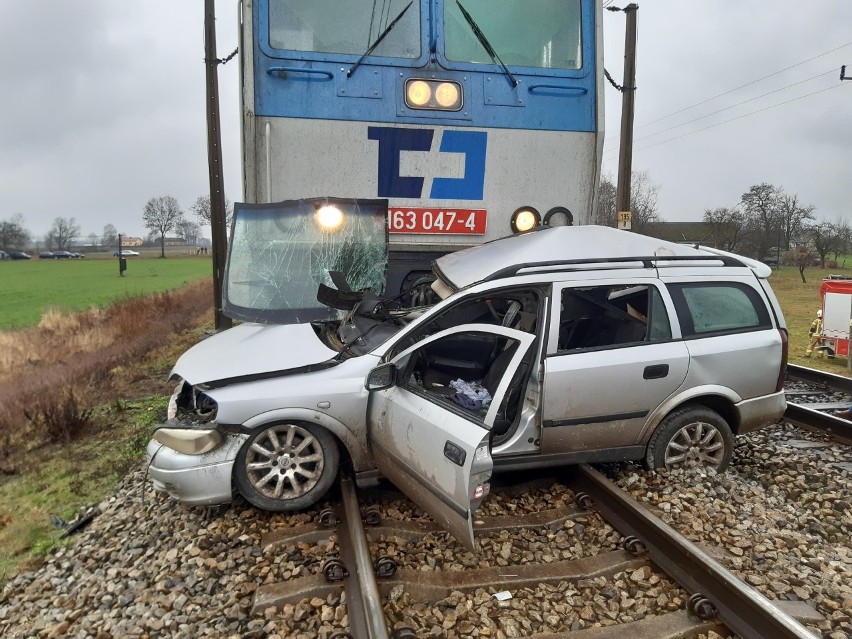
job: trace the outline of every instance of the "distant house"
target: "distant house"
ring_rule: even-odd
[[[164,242],[165,246],[186,246],[187,244],[186,240],[181,237],[165,237]]]
[[[124,236],[121,240],[122,246],[143,246],[143,239],[138,237],[130,236]]]

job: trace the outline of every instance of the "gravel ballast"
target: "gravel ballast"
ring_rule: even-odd
[[[318,543],[294,543],[262,548],[261,535],[315,523],[324,504],[302,514],[276,515],[260,512],[240,502],[222,508],[188,508],[149,489],[141,468],[130,474],[115,494],[98,506],[100,514],[66,546],[51,553],[40,568],[14,577],[5,585],[0,603],[0,637],[319,637],[347,627],[345,596],[309,599],[252,617],[250,611],[255,590],[262,585],[319,572],[324,560],[338,552],[333,537]],[[742,438],[729,471],[720,475],[677,472],[648,473],[631,466],[609,466],[605,471],[635,497],[653,508],[661,517],[771,599],[803,600],[826,618],[808,625],[826,639],[852,638],[852,516],[849,473],[842,464],[852,462],[852,449],[791,427],[779,426]],[[518,589],[507,603],[493,597],[500,585],[472,593],[453,593],[445,599],[425,606],[401,590],[385,607],[393,624],[414,619],[419,636],[524,636],[533,631],[563,631],[600,623],[621,623],[634,617],[677,608],[684,596],[675,584],[643,574],[622,573],[610,579]],[[465,556],[436,532],[419,542],[385,539],[404,566],[426,565],[428,570],[456,570],[482,564],[501,565],[562,559],[617,547],[619,536],[595,516],[583,515],[552,529],[483,535],[477,555]],[[481,516],[517,514],[571,503],[570,491],[557,484],[526,496],[486,500]],[[384,515],[404,519],[423,516],[410,503],[400,499]]]

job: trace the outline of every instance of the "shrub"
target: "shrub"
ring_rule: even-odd
[[[68,443],[80,437],[91,423],[93,411],[91,407],[87,407],[78,390],[76,394],[73,387],[68,387],[56,394],[38,398],[29,406],[23,409],[24,415],[40,432],[46,438],[52,443]]]
[[[168,342],[170,335],[198,325],[211,310],[212,292],[210,280],[191,284],[182,289],[126,300],[103,310],[85,312],[69,317],[53,312],[46,313],[38,327],[0,333],[0,431],[3,435],[0,469],[18,467],[13,453],[40,443],[68,442],[82,434],[93,418],[92,407],[98,402],[114,400],[116,395],[144,375],[144,369],[139,363],[145,356]]]

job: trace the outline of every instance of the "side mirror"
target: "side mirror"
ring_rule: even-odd
[[[369,391],[375,391],[385,389],[395,385],[397,377],[397,368],[395,364],[391,363],[387,363],[379,366],[374,369],[369,373],[364,387]]]

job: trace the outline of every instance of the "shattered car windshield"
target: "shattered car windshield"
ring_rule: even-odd
[[[330,273],[340,272],[354,291],[369,290],[380,296],[384,291],[388,251],[386,222],[387,200],[348,200],[329,198],[318,198],[267,204],[236,204],[225,278],[224,305],[225,314],[234,319],[264,323],[296,323],[340,319],[344,312],[329,307],[316,300],[320,283],[335,289]]]

